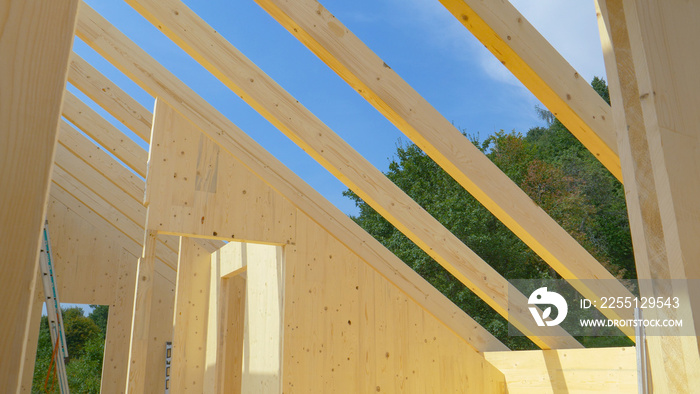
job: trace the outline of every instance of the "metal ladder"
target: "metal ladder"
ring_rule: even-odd
[[[46,221],[44,227],[39,261],[40,263],[40,271],[43,284],[46,305],[48,318],[49,329],[53,346],[58,346],[58,349],[54,349],[56,369],[60,392],[63,394],[69,393],[65,364],[65,359],[68,355],[66,343],[64,326],[56,286],[53,263],[51,256],[50,245],[50,241],[48,231],[48,221]]]

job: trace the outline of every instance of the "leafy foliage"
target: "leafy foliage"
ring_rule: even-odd
[[[108,306],[95,305],[93,310],[87,318],[81,308],[69,308],[62,311],[69,357],[66,361],[66,371],[70,392],[81,393],[99,393],[102,369],[108,309]],[[47,385],[46,380],[53,353],[53,346],[49,330],[48,320],[46,316],[42,316],[34,371],[32,393],[59,393],[58,384],[53,382],[54,369]]]
[[[480,143],[472,138],[473,143],[542,208],[618,278],[634,278],[635,272],[623,187],[568,130],[548,111],[537,109],[548,126],[531,128],[526,134],[498,132]],[[560,278],[553,270],[430,158],[414,144],[399,143],[395,158],[391,161],[386,176],[411,197],[466,245],[507,279]],[[527,338],[507,336],[507,322],[350,190],[343,193],[355,202],[359,209],[355,221],[461,308],[509,347],[519,349],[536,348]],[[627,343],[622,337],[585,340],[585,344],[590,346]],[[609,100],[605,82],[597,78],[593,82],[594,87],[604,99]]]

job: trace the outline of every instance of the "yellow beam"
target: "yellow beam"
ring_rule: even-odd
[[[514,233],[565,279],[606,279],[601,281],[572,281],[572,285],[585,297],[596,300],[603,296],[615,295],[624,297],[631,295],[604,267],[530,198],[458,130],[407,83],[330,13],[314,0],[299,0],[292,4],[278,0],[255,0],[267,11],[419,146]],[[187,36],[192,37],[193,29],[197,29],[197,35],[209,34],[210,42],[219,42],[218,48],[213,45],[197,47],[190,41],[183,45],[202,64],[240,94],[242,90],[253,96],[250,91],[261,84],[246,84],[235,74],[250,76],[255,74],[239,71],[247,64],[235,58],[243,57],[211,29],[201,32],[194,21],[187,25]],[[150,12],[157,15],[165,33],[171,36],[177,35],[176,42],[184,40],[185,35],[175,21],[184,18],[184,13],[174,16],[162,8],[168,2],[160,2],[158,13],[154,7]],[[631,313],[602,308],[601,312],[612,319],[633,318]],[[276,109],[281,95],[267,94]],[[634,331],[626,328],[625,333],[633,339]],[[597,99],[607,106],[597,94],[591,90]],[[300,133],[306,130],[297,127],[294,132]],[[146,0],[130,0],[138,3],[145,4]]]
[[[174,108],[193,122],[225,151],[237,158],[249,169],[309,216],[386,278],[459,336],[479,350],[506,350],[507,348],[367,233],[256,143],[240,129],[175,77],[88,6],[82,5],[77,30],[77,35],[149,93],[164,99]]]
[[[611,112],[610,107],[578,73],[518,11],[509,1],[450,0],[439,0],[443,5],[506,67],[527,87],[618,180],[622,181],[622,176]]]
[[[31,319],[31,312],[36,280],[40,235],[44,222],[61,105],[73,38],[78,4],[77,0],[39,2],[18,0],[3,1],[0,12],[0,174],[0,268],[2,272],[0,279],[0,297],[3,301],[3,317],[0,321],[0,353],[4,360],[0,369],[0,381],[5,392],[14,393],[20,389]]]

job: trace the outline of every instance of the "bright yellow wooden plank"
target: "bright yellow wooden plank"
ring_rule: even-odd
[[[457,129],[339,21],[314,0],[300,0],[292,4],[278,0],[257,0],[268,12],[335,71],[429,155],[469,192],[565,279],[607,279],[602,281],[576,281],[571,284],[587,298],[594,299],[608,295],[631,296],[630,292],[615,281],[613,276],[494,164]],[[269,112],[282,105],[281,93],[264,91],[260,86],[267,88],[274,85],[268,82],[261,84],[246,83],[235,75],[245,75],[259,81],[266,77],[247,70],[249,62],[210,28],[206,27],[195,31],[198,36],[208,35],[210,41],[218,43],[218,48],[212,45],[195,47],[192,42],[187,42],[190,54],[239,94],[244,91]],[[189,20],[186,35],[176,19],[184,19],[184,11],[177,16],[162,10],[166,2],[158,2],[161,6],[157,13],[160,23],[168,28],[162,30],[177,42],[193,37],[197,24]],[[309,127],[293,128],[291,122],[286,125],[288,131],[298,134],[293,139],[304,139],[303,148],[324,157],[316,160],[328,160],[329,152],[344,151],[335,146],[323,148],[321,139],[300,135]],[[590,87],[585,81],[578,81],[583,93],[590,91],[585,101],[595,99],[601,110],[609,107]],[[304,122],[309,115],[287,110],[284,120],[294,114],[294,123]],[[605,315],[613,319],[632,318],[631,313],[620,314],[612,310],[601,310]],[[355,190],[371,206],[372,200]],[[512,12],[517,12],[511,5],[501,3]],[[605,123],[610,134],[612,120]],[[368,169],[362,168],[359,172],[364,177]],[[131,0],[145,5],[148,0]],[[331,170],[340,180],[344,175]],[[387,218],[385,210],[374,208]],[[633,330],[626,329],[626,333],[633,338]],[[357,160],[345,160],[356,165]],[[300,105],[290,105],[293,110]],[[154,7],[150,13],[157,14]],[[614,134],[611,143],[615,145]]]
[[[68,76],[68,81],[117,119],[124,124],[144,141],[148,142],[151,128],[152,114],[144,107],[74,52],[71,56],[71,61]]]
[[[617,152],[617,144],[610,107],[576,71],[518,11],[509,1],[449,0],[439,1],[506,67],[573,133],[618,180],[622,181],[620,162]]]
[[[142,177],[146,177],[146,167],[148,156],[146,151],[92,109],[71,93],[66,90],[63,106],[63,114],[68,120],[114,155]]]
[[[77,29],[77,35],[152,95],[163,98],[179,112],[192,121],[224,150],[240,160],[248,168],[302,211],[306,213],[385,277],[400,288],[427,311],[444,323],[466,341],[479,350],[504,350],[505,347],[417,274],[330,203],[258,145],[248,136],[160,65],[104,19],[87,6],[82,6]]]
[[[0,369],[0,381],[5,392],[18,392],[21,384],[23,360],[25,356],[34,290],[34,282],[38,271],[37,262],[40,234],[44,221],[61,105],[75,25],[78,0],[58,2],[28,2],[21,0],[7,0],[0,7],[0,172],[0,267],[3,273],[0,279],[0,297],[5,305],[0,327],[0,353],[6,361]]]
[[[470,249],[336,134],[246,58],[195,14],[177,0],[167,1],[136,0],[128,2],[203,65],[294,141],[415,243],[499,313],[508,317],[519,330],[530,335],[535,343],[546,348],[564,348],[580,346],[560,328],[556,335],[546,339],[533,337],[531,333],[536,325],[527,310],[508,311],[507,281]],[[203,36],[211,45],[197,47]],[[527,199],[528,207],[533,206],[532,201]]]

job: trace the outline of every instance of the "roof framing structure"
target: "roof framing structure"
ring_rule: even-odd
[[[23,361],[2,364],[0,378],[12,393],[29,389],[37,334],[36,260],[40,226],[48,216],[62,255],[57,259],[60,283],[71,300],[111,304],[106,354],[117,364],[103,379],[103,390],[150,392],[163,390],[161,344],[173,339],[177,362],[172,382],[177,391],[226,392],[328,391],[351,384],[358,393],[372,389],[402,392],[413,386],[491,392],[588,390],[601,380],[629,393],[651,383],[637,380],[637,364],[631,348],[586,349],[561,327],[551,336],[540,336],[527,309],[511,307],[514,299],[526,306],[527,296],[508,289],[508,282],[311,112],[179,0],[124,0],[132,7],[543,350],[511,353],[504,345],[217,110],[89,6],[76,0],[45,6],[9,0],[0,18],[0,121],[3,125],[0,236],[1,294],[10,306],[0,326],[0,354]],[[634,0],[596,0],[613,107],[609,107],[509,2],[439,1],[502,62],[625,185],[639,278],[700,279],[693,259],[699,246],[692,238],[700,229],[693,202],[700,192],[696,170],[698,80],[686,66],[700,54],[669,43],[700,34],[694,20],[700,9],[686,3]],[[254,0],[417,145],[587,299],[634,296],[374,52],[315,0]],[[696,337],[674,337],[670,335],[647,339],[653,389],[687,392],[700,383],[700,352]],[[75,35],[156,99],[153,113],[70,49]],[[641,289],[643,295],[684,297],[691,313],[700,307],[696,292],[653,287]],[[142,140],[136,142],[65,87],[67,81]],[[607,308],[599,310],[610,319],[632,320],[632,311]],[[111,256],[103,263],[91,265],[90,257]],[[323,370],[322,379],[308,379],[311,370]],[[598,374],[583,359],[598,359]],[[450,363],[460,366],[458,373],[448,372]],[[623,333],[635,341],[631,327]]]

